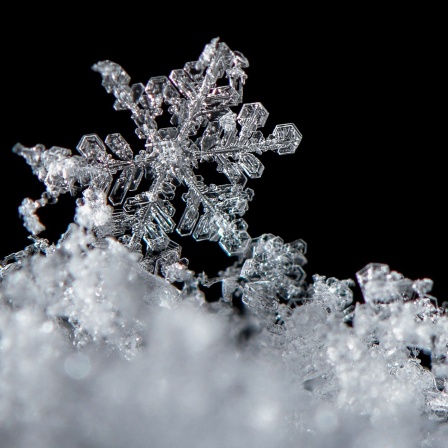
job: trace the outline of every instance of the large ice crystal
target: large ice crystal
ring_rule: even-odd
[[[19,208],[32,243],[0,261],[0,446],[26,447],[86,446],[91,447],[279,447],[445,447],[448,434],[448,323],[445,311],[431,293],[432,281],[427,278],[412,280],[380,263],[370,263],[355,274],[364,300],[354,301],[354,281],[315,274],[306,282],[306,243],[300,239],[286,243],[281,237],[268,233],[252,238],[243,217],[254,194],[246,185],[248,178],[260,177],[264,169],[258,157],[268,150],[291,155],[300,143],[301,134],[293,124],[278,125],[267,138],[259,129],[267,122],[267,110],[259,103],[241,104],[247,59],[214,38],[197,60],[168,75],[151,78],[146,85],[130,83],[130,76],[117,64],[106,60],[94,65],[107,91],[115,96],[115,110],[129,110],[144,144],[135,152],[118,132],[101,139],[96,133],[83,136],[77,146],[78,156],[67,148],[17,145],[12,149],[24,158],[47,189],[38,200],[25,199]],[[175,231],[181,236],[214,241],[235,261],[213,277],[188,269],[188,260],[181,257],[181,248],[169,235]],[[38,218],[39,210],[67,193],[77,197],[74,221],[56,243],[38,236],[45,228]],[[202,163],[215,163],[228,182],[220,185],[208,184],[199,173]],[[173,201],[177,188],[183,190],[184,211],[176,223]],[[207,301],[207,286],[221,282],[223,292],[219,301]],[[159,128],[157,118],[169,113],[172,127]]]
[[[138,83],[130,84],[130,77],[120,65],[110,61],[100,61],[92,68],[101,74],[103,87],[115,96],[114,109],[129,111],[137,127],[136,135],[145,142],[143,149],[135,153],[119,132],[108,135],[103,142],[97,134],[84,135],[76,148],[81,156],[74,156],[69,149],[54,147],[46,150],[41,144],[28,149],[17,143],[13,151],[23,156],[41,181],[45,183],[46,191],[39,200],[25,199],[20,208],[27,229],[35,235],[44,229],[35,212],[50,202],[56,202],[61,194],[83,192],[82,205],[90,208],[86,218],[99,238],[111,236],[116,237],[132,250],[144,253],[143,263],[148,270],[158,272],[163,264],[180,254],[180,249],[168,236],[174,229],[182,236],[192,235],[196,241],[207,240],[216,241],[228,255],[239,255],[244,253],[251,239],[247,231],[247,224],[242,218],[253,195],[253,190],[245,187],[248,178],[258,178],[263,174],[264,167],[257,156],[269,150],[282,154],[294,153],[302,137],[294,124],[278,125],[266,139],[259,129],[266,123],[268,113],[261,103],[243,104],[238,114],[230,109],[242,103],[247,59],[239,52],[231,50],[217,38],[207,45],[197,61],[186,63],[183,69],[173,70],[168,78],[164,76],[151,77],[146,84]],[[229,183],[224,185],[206,184],[203,177],[194,172],[203,162],[216,163],[216,169],[227,177]],[[171,202],[179,185],[185,186],[188,191],[181,196],[187,205],[178,223],[173,220],[175,209]],[[164,106],[171,117],[171,127],[159,128],[156,118],[164,113]],[[143,176],[150,180],[150,187],[138,193]],[[227,85],[218,85],[224,78]],[[109,207],[104,200],[107,195]]]

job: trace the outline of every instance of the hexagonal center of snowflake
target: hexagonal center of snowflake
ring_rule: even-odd
[[[168,166],[175,170],[180,167],[185,166],[186,158],[185,152],[182,149],[182,145],[178,141],[174,140],[165,140],[157,143],[157,149],[159,154],[159,158],[163,163],[164,166]]]

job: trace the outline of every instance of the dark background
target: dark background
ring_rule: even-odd
[[[108,59],[118,63],[131,75],[131,82],[146,82],[152,76],[166,75],[198,57],[206,44],[215,36],[250,59],[243,102],[261,102],[271,114],[263,131],[266,137],[276,124],[294,122],[304,137],[294,156],[266,153],[259,158],[266,168],[262,177],[246,184],[256,192],[245,217],[252,237],[268,232],[281,236],[287,242],[300,238],[308,243],[306,271],[310,280],[313,274],[355,279],[356,272],[370,262],[386,263],[410,279],[429,277],[434,280],[433,294],[441,301],[447,300],[445,189],[445,101],[442,97],[446,71],[442,71],[446,51],[442,44],[441,11],[425,9],[330,10],[319,4],[310,12],[298,3],[295,11],[279,3],[243,16],[236,6],[222,5],[214,11],[191,4],[181,11],[169,3],[139,8],[131,3],[99,12],[66,6],[66,10],[8,10],[1,15],[1,74],[2,108],[0,154],[2,196],[0,258],[30,243],[16,211],[24,197],[38,198],[43,190],[24,160],[10,151],[17,141],[29,147],[39,143],[75,149],[82,135],[95,132],[104,140],[108,133],[120,132],[137,152],[144,144],[136,138],[129,111],[115,112],[112,107],[114,99],[102,88],[100,75],[90,69],[95,62]],[[211,275],[231,263],[215,243],[196,243],[189,237],[182,239],[183,253],[196,273],[205,270]],[[72,219],[75,199],[65,196],[59,203],[39,213],[49,230],[42,235],[54,242]],[[206,167],[204,177],[209,182],[221,182],[211,167]]]

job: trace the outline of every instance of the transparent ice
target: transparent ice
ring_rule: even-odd
[[[267,138],[261,131],[269,116],[261,103],[244,104],[242,94],[248,60],[216,38],[207,45],[199,58],[166,76],[152,77],[146,84],[130,82],[130,76],[116,63],[104,60],[94,65],[107,91],[115,96],[115,110],[129,110],[143,144],[136,152],[118,132],[102,139],[94,133],[81,137],[76,154],[67,148],[15,145],[13,151],[24,158],[47,189],[39,199],[25,199],[19,207],[32,244],[0,260],[0,447],[126,447],[360,447],[445,447],[448,434],[447,360],[448,330],[445,310],[431,294],[431,279],[408,279],[385,264],[370,263],[354,275],[364,297],[362,304],[353,300],[354,279],[341,280],[316,274],[306,281],[306,244],[301,238],[289,243],[270,233],[251,238],[243,216],[254,193],[245,183],[262,175],[264,168],[259,158],[269,149],[281,155],[294,153],[302,138],[294,124],[279,124]],[[168,236],[175,231],[182,237],[214,241],[235,261],[213,277],[190,270],[179,245]],[[58,241],[52,243],[38,235],[45,229],[38,216],[39,209],[56,203],[62,193],[77,197],[75,219]],[[223,185],[208,184],[200,174],[203,163],[216,163],[216,169],[229,180]],[[172,202],[180,188],[185,207],[177,223]],[[223,286],[220,301],[207,301],[208,286],[219,283]],[[158,128],[157,118],[168,113],[172,127]],[[431,360],[422,364],[422,354]]]

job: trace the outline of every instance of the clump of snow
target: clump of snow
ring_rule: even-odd
[[[437,353],[446,330],[445,316],[436,320],[415,318],[422,308],[418,301],[387,301],[381,305],[357,304],[351,326],[344,321],[344,306],[351,303],[350,282],[316,275],[308,296],[301,305],[291,309],[280,303],[279,310],[284,319],[284,332],[274,332],[250,306],[242,314],[224,300],[213,303],[198,299],[198,292],[182,293],[166,280],[143,271],[138,257],[113,239],[96,248],[92,234],[80,226],[72,225],[70,231],[52,252],[30,256],[0,284],[0,438],[2,446],[51,448],[61,446],[156,447],[278,447],[445,446],[447,433],[443,411],[447,408],[446,392],[436,387],[436,377],[405,347],[428,347]]]

